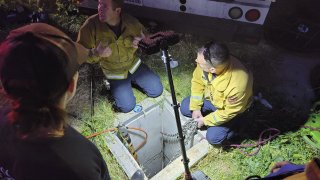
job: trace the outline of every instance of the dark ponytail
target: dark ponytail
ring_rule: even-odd
[[[42,127],[46,128],[57,129],[61,128],[61,126],[65,126],[66,112],[60,108],[54,105],[44,104],[40,104],[33,102],[29,102],[27,103],[22,100],[20,101],[13,101],[13,110],[9,114],[9,118],[16,129],[18,130],[19,134],[27,134],[33,132]]]

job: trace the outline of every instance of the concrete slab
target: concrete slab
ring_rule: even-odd
[[[153,107],[155,104],[163,102],[165,100],[172,102],[170,93],[166,91],[164,91],[162,95],[156,98],[148,98],[137,104],[142,106],[142,111],[140,112],[134,112],[133,110],[127,113],[118,112],[116,113],[116,117],[114,123],[115,128],[117,125],[122,124],[128,119],[129,119],[143,115],[146,111]]]
[[[173,179],[172,180],[176,179],[184,173],[184,166],[182,162],[182,156],[181,156],[167,166],[160,172],[153,177],[152,180],[162,180],[164,179],[169,180]],[[190,161],[189,163],[189,167],[193,166],[193,165],[205,156],[208,152],[210,146],[208,142],[206,140],[202,140],[201,142],[197,144],[187,151],[187,157],[188,157]]]
[[[106,143],[112,153],[117,160],[117,161],[123,169],[126,174],[128,177],[132,177],[134,173],[138,170],[142,170],[141,169],[139,165],[131,155],[130,153],[126,153],[127,151],[126,147],[122,145],[122,143],[117,137],[114,133],[108,133],[110,134],[106,135]],[[147,178],[144,174],[144,178],[147,179]]]

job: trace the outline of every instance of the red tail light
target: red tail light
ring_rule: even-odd
[[[260,11],[256,9],[251,9],[247,11],[245,15],[246,20],[252,22],[253,22],[259,19],[261,14],[260,15]]]

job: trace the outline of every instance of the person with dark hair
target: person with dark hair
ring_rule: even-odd
[[[135,18],[122,12],[123,0],[99,0],[98,13],[88,18],[81,28],[79,32],[77,41],[90,50],[90,56],[88,60],[89,63],[99,63],[102,70],[110,85],[111,94],[115,102],[115,109],[124,112],[128,112],[135,108],[136,103],[136,99],[133,93],[132,84],[137,85],[148,97],[157,97],[161,95],[163,91],[163,87],[161,83],[160,78],[143,63],[137,54],[138,43],[144,36],[145,29],[141,23]]]
[[[81,45],[74,42],[65,34],[59,30],[49,25],[41,23],[35,23],[13,30],[3,42],[0,47],[0,79],[4,92],[11,102],[11,106],[0,111],[0,175],[1,179],[34,180],[65,179],[81,179],[85,180],[92,179],[110,179],[105,161],[96,146],[67,124],[67,117],[65,109],[67,103],[73,96],[76,90],[78,77],[78,69],[81,63],[86,61],[88,50]]]
[[[182,100],[180,111],[184,116],[191,117],[198,123],[198,127],[207,126],[207,131],[206,138],[210,144],[216,145],[223,144],[227,140],[231,139],[235,134],[235,129],[246,123],[239,116],[250,107],[252,99],[252,95],[253,77],[237,58],[230,55],[227,46],[221,43],[212,41],[201,48],[198,51],[196,62],[197,62],[197,66],[193,73],[193,77],[191,83],[191,94],[192,95]]]

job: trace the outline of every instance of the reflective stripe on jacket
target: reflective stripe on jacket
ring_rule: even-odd
[[[198,64],[193,73],[192,83],[191,87],[190,110],[200,110],[204,100],[205,99],[209,100],[217,109],[216,111],[211,113],[204,117],[204,124],[208,126],[214,126],[222,124],[230,120],[239,114],[245,111],[251,104],[252,95],[253,77],[241,63],[241,62],[234,57],[231,57],[230,63],[223,73],[217,76],[213,80],[212,74],[208,73],[208,79],[206,78],[204,73]]]
[[[87,62],[90,63],[99,63],[103,71],[107,78],[112,79],[123,79],[127,78],[128,72],[134,73],[141,63],[141,61],[136,54],[136,48],[132,47],[133,38],[137,36],[141,36],[141,32],[145,32],[145,29],[141,23],[135,18],[131,16],[126,14],[122,14],[121,19],[122,22],[121,27],[121,34],[118,39],[115,34],[109,27],[106,23],[100,22],[98,14],[96,14],[88,18],[81,28],[79,32],[77,41],[85,47],[90,49],[96,47],[101,42],[107,45],[111,48],[112,52],[111,56],[106,58],[96,57],[89,58]]]

